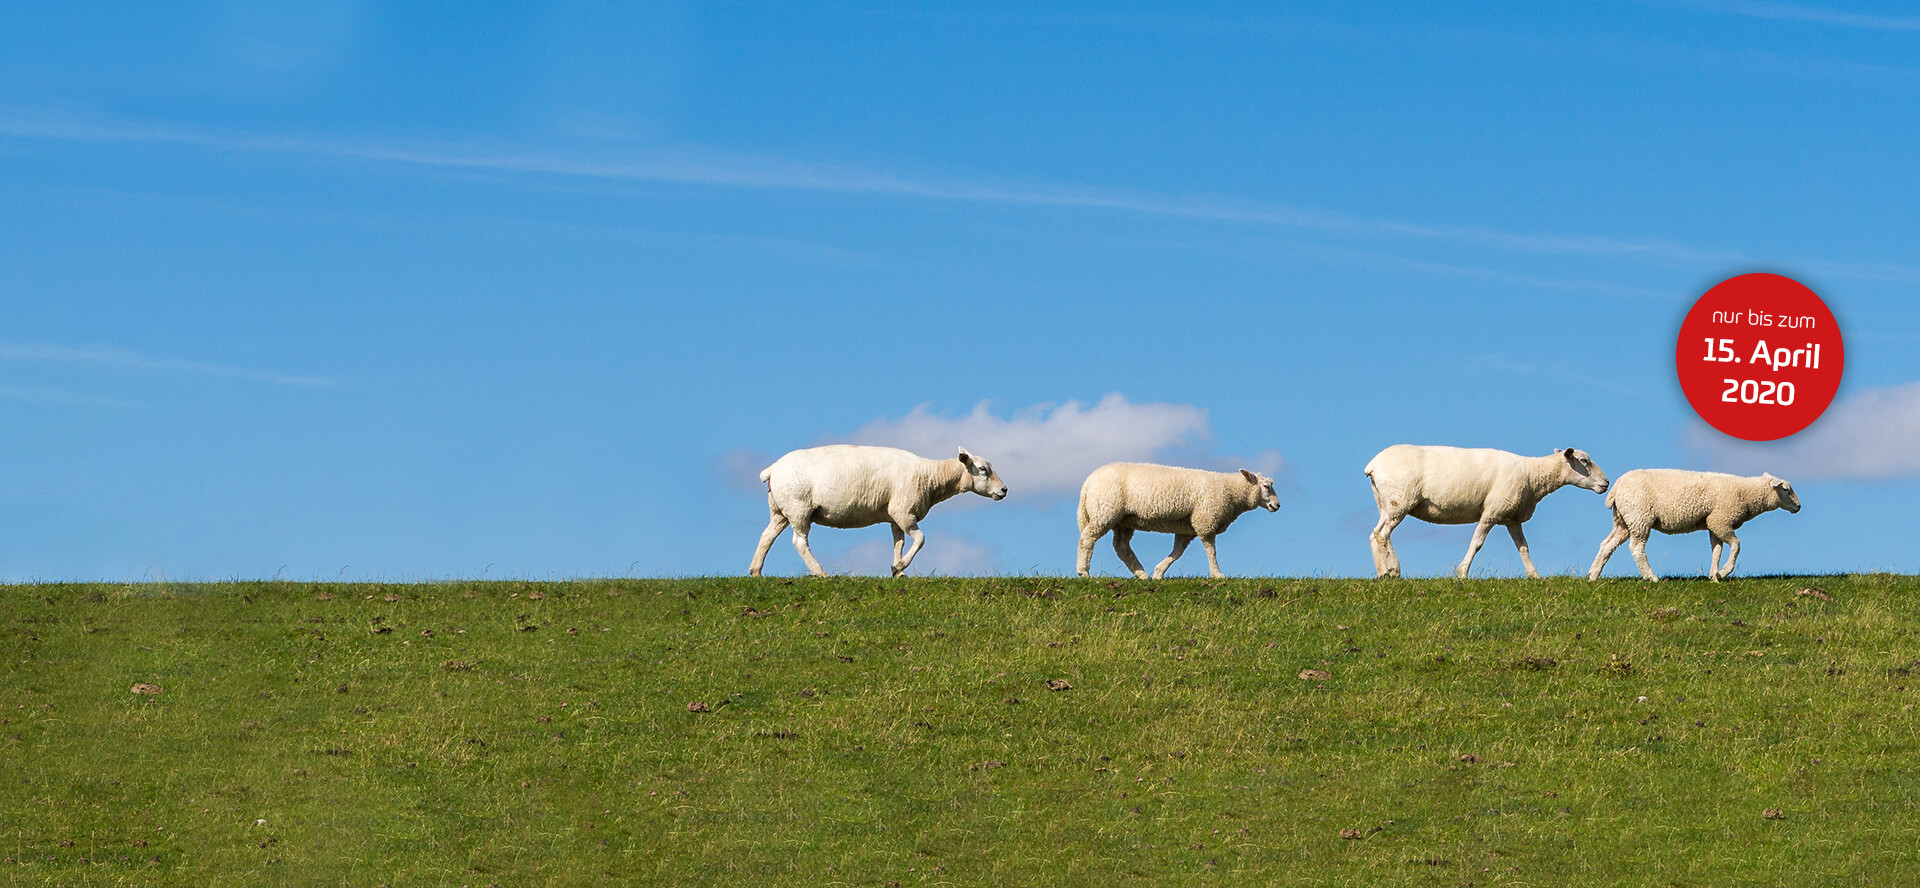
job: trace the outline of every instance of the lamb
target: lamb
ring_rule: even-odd
[[[1215,538],[1241,514],[1257,507],[1274,512],[1280,507],[1271,478],[1243,469],[1233,474],[1151,464],[1115,462],[1094,470],[1083,483],[1078,506],[1079,527],[1078,576],[1089,576],[1093,548],[1101,536],[1112,530],[1114,550],[1135,576],[1144,579],[1149,576],[1129,545],[1135,530],[1170,533],[1176,535],[1171,553],[1155,567],[1151,577],[1160,580],[1196,536],[1203,542],[1212,578],[1225,577],[1216,560]]]
[[[933,506],[966,491],[1000,501],[1009,490],[990,464],[959,447],[957,460],[929,460],[901,449],[855,445],[830,445],[789,452],[760,473],[759,478],[767,485],[770,522],[760,539],[748,573],[759,577],[771,544],[790,525],[793,529],[793,544],[812,575],[827,576],[808,546],[808,534],[813,523],[835,528],[859,528],[889,522],[894,540],[892,576],[902,576],[926,540],[918,525]],[[912,536],[912,547],[902,554],[904,537]]]
[[[1389,536],[1407,515],[1436,524],[1477,524],[1465,557],[1455,572],[1465,579],[1474,558],[1494,524],[1507,526],[1529,578],[1538,578],[1521,525],[1531,518],[1541,498],[1568,484],[1605,494],[1610,480],[1585,451],[1568,448],[1541,457],[1526,457],[1500,450],[1398,444],[1381,451],[1365,467],[1379,511],[1379,519],[1369,537],[1378,577],[1400,577],[1400,565]]]
[[[1597,580],[1606,562],[1621,543],[1631,539],[1631,549],[1644,579],[1658,581],[1646,558],[1645,545],[1653,529],[1668,534],[1688,533],[1704,529],[1710,533],[1711,555],[1708,576],[1713,582],[1732,574],[1741,545],[1734,531],[1756,516],[1780,507],[1796,514],[1802,505],[1790,483],[1766,473],[1756,477],[1671,469],[1636,469],[1621,475],[1605,502],[1613,510],[1613,528],[1599,550],[1587,578]],[[1731,545],[1723,570],[1719,566],[1723,541]]]

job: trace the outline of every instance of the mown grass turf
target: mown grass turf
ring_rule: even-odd
[[[702,579],[557,583],[100,585],[0,586],[0,883],[63,885],[1331,885],[1920,885],[1920,755],[1915,714],[1920,579],[1858,576],[1697,582],[1457,580]]]

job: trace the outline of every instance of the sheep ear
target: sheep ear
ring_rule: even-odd
[[[1258,487],[1261,482],[1256,474],[1243,468],[1239,470],[1241,475],[1250,483]]]
[[[974,458],[972,454],[963,446],[958,448],[958,457],[961,462],[969,466],[973,464]]]
[[[1565,448],[1561,450],[1562,455],[1571,463],[1578,464],[1578,459],[1574,448]]]

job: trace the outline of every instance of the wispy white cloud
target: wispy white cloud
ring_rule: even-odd
[[[1876,480],[1920,477],[1920,395],[1920,380],[1899,385],[1861,390],[1830,406],[1826,413],[1809,428],[1789,438],[1770,442],[1749,442],[1729,437],[1694,419],[1684,434],[1686,448],[1707,459],[1716,468],[1746,474],[1769,472],[1792,481],[1826,479]]]
[[[1207,411],[1189,404],[1134,403],[1116,392],[1090,406],[1080,401],[1035,405],[1002,417],[992,412],[990,402],[979,402],[970,412],[957,416],[939,415],[923,404],[902,417],[873,420],[844,438],[845,442],[899,447],[930,457],[948,457],[961,445],[992,463],[1014,495],[1049,497],[1075,493],[1088,473],[1106,462],[1147,460],[1210,438]]]
[[[312,387],[330,385],[332,381],[326,377],[289,375],[229,365],[174,359],[151,357],[132,350],[109,346],[74,347],[44,344],[0,342],[0,361],[80,365],[134,372],[171,372],[223,376],[286,385]]]
[[[1858,29],[1884,31],[1920,31],[1920,16],[1889,16],[1861,13],[1818,6],[1769,0],[1682,0],[1678,5],[1715,12],[1776,21],[1793,21]]]
[[[93,407],[134,407],[141,406],[138,402],[49,387],[29,385],[0,384],[0,398],[19,401],[34,401]]]
[[[1548,377],[1575,384],[1582,390],[1604,391],[1620,397],[1644,400],[1651,396],[1643,389],[1616,379],[1584,372],[1569,363],[1549,360],[1514,360],[1498,354],[1484,353],[1469,356],[1465,362],[1465,368],[1524,377]]]
[[[1354,236],[1469,244],[1499,250],[1540,254],[1638,258],[1664,262],[1724,265],[1748,260],[1739,252],[1701,248],[1662,239],[1507,232],[1483,227],[1417,223],[1368,217],[1216,195],[1155,193],[1121,188],[1031,182],[983,176],[970,178],[912,174],[759,155],[731,154],[708,147],[648,148],[621,159],[594,158],[516,147],[479,148],[469,145],[222,132],[174,123],[49,114],[31,109],[0,109],[0,136],[61,141],[124,142],[183,145],[221,151],[310,155],[465,171],[566,177],[611,182],[660,183],[880,195],[940,201],[1079,209],[1296,229]]]

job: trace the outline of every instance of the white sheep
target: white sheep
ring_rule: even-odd
[[[1674,535],[1707,529],[1711,540],[1710,581],[1732,574],[1741,545],[1734,531],[1756,516],[1780,507],[1797,514],[1801,504],[1790,483],[1768,474],[1750,478],[1723,473],[1664,469],[1637,469],[1622,474],[1605,501],[1613,512],[1613,529],[1603,542],[1587,578],[1598,579],[1606,562],[1622,542],[1631,539],[1631,549],[1644,579],[1658,581],[1646,558],[1645,546],[1652,530]],[[1718,567],[1723,543],[1731,543],[1724,569]]]
[[[1492,526],[1507,526],[1529,578],[1538,578],[1521,526],[1532,516],[1541,498],[1568,484],[1604,493],[1608,488],[1608,477],[1584,451],[1568,448],[1540,457],[1526,457],[1502,450],[1399,444],[1384,449],[1365,466],[1379,511],[1379,519],[1369,536],[1378,577],[1400,577],[1400,566],[1389,536],[1407,515],[1436,524],[1477,524],[1466,554],[1455,573],[1463,579]]]
[[[768,485],[770,522],[761,536],[748,573],[759,577],[771,544],[790,525],[796,550],[813,576],[827,575],[809,549],[808,536],[812,524],[836,528],[859,528],[889,522],[894,542],[892,576],[903,575],[926,539],[918,524],[933,506],[966,491],[1000,501],[1009,491],[990,464],[959,447],[957,460],[929,460],[898,448],[856,445],[830,445],[789,452],[760,473],[759,478]],[[912,536],[912,547],[902,554],[904,537]]]
[[[1243,513],[1257,507],[1277,512],[1279,504],[1271,478],[1243,469],[1233,474],[1141,463],[1111,463],[1094,470],[1083,483],[1078,508],[1079,539],[1078,576],[1089,576],[1093,548],[1101,536],[1112,531],[1114,550],[1137,578],[1149,577],[1129,545],[1135,530],[1175,534],[1172,552],[1154,568],[1151,578],[1160,579],[1196,536],[1200,538],[1207,554],[1211,577],[1225,577],[1217,562],[1214,538]]]

